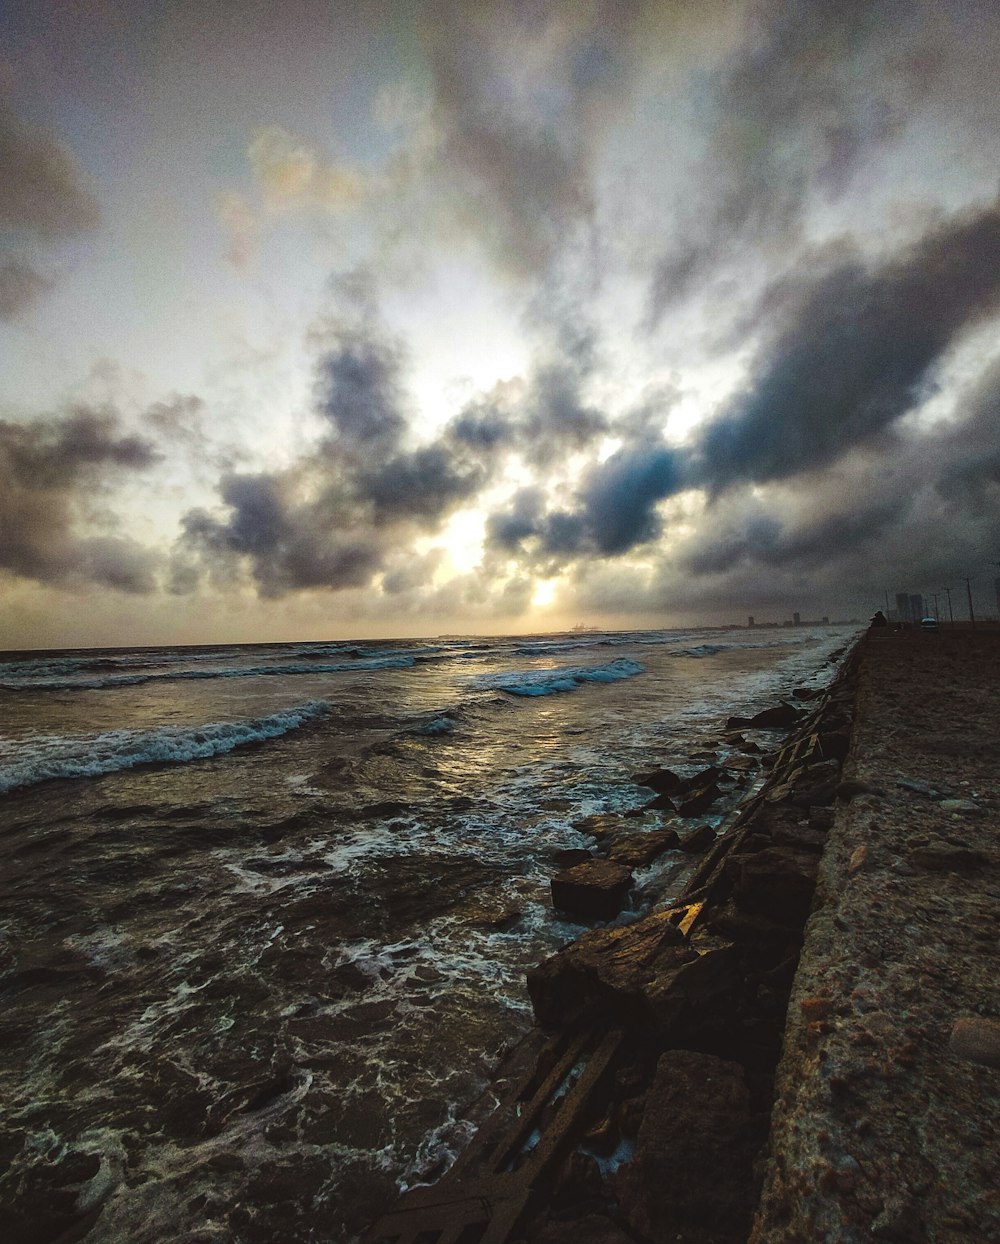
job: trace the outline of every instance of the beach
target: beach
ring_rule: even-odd
[[[92,651],[10,655],[0,665],[5,730],[0,764],[3,871],[2,1014],[4,1125],[0,1201],[11,1240],[355,1240],[404,1188],[441,1177],[495,1104],[494,1076],[533,1028],[527,974],[591,923],[551,907],[550,883],[566,852],[630,852],[633,880],[623,924],[682,887],[704,857],[654,837],[677,818],[636,775],[666,766],[689,778],[724,760],[729,766],[704,810],[680,827],[718,831],[756,781],[772,730],[747,752],[721,738],[720,723],[828,684],[850,631],[834,628],[605,633],[494,639]],[[601,843],[600,817],[624,820],[632,843]]]

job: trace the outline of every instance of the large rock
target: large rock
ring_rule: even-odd
[[[552,905],[565,913],[588,919],[611,919],[621,911],[626,902],[633,878],[629,867],[608,860],[590,859],[559,872],[551,879]]]
[[[539,1023],[551,1028],[598,1020],[628,1025],[653,1023],[671,1032],[686,1033],[712,1025],[717,1018],[718,1000],[732,986],[735,968],[730,946],[710,939],[697,946],[690,945],[664,912],[656,912],[628,926],[589,931],[528,972],[528,988]]]
[[[733,882],[733,902],[742,911],[761,915],[774,922],[792,928],[802,928],[810,912],[820,857],[809,851],[776,846],[749,854],[732,855],[726,862],[726,870]]]
[[[701,853],[708,850],[717,840],[716,830],[710,825],[705,824],[693,830],[679,841],[679,850],[690,853]]]
[[[608,850],[608,855],[611,860],[632,868],[644,868],[666,851],[677,847],[679,840],[677,832],[669,827],[648,831],[639,831],[621,836],[613,841]]]
[[[634,775],[633,781],[637,784],[648,787],[661,794],[668,794],[678,788],[681,784],[682,780],[679,775],[668,769],[662,768]]]
[[[714,783],[687,794],[675,804],[677,814],[683,818],[700,816],[718,800],[722,793],[718,785]]]
[[[706,1054],[676,1048],[661,1055],[647,1098],[633,1159],[618,1178],[621,1214],[637,1237],[658,1244],[674,1244],[679,1240],[700,1244],[745,1241],[750,1230],[753,1205],[752,1157],[756,1146],[748,1091],[740,1065]]]
[[[803,716],[802,712],[786,702],[781,702],[776,706],[759,712],[750,719],[749,724],[756,728],[788,728],[796,724]]]

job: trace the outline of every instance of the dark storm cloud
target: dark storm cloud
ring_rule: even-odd
[[[621,450],[589,471],[577,492],[575,509],[546,509],[544,493],[538,488],[525,489],[515,494],[506,510],[493,513],[487,523],[487,542],[490,547],[552,568],[576,556],[615,557],[660,535],[661,526],[655,503],[681,488],[683,456],[661,444],[644,444]]]
[[[418,531],[433,529],[452,511],[473,497],[489,479],[499,440],[488,430],[489,407],[469,408],[431,443],[411,448],[405,444],[409,428],[402,376],[406,352],[377,316],[371,289],[358,277],[337,283],[341,315],[323,330],[324,349],[317,363],[316,408],[328,429],[312,452],[303,455],[282,471],[223,475],[217,486],[224,516],[200,508],[185,515],[173,563],[172,591],[194,591],[202,570],[217,582],[228,582],[246,568],[263,596],[278,597],[297,590],[322,587],[337,589],[367,585],[382,570],[393,551],[406,546]]]
[[[725,414],[706,428],[697,451],[696,479],[713,491],[740,480],[769,481],[829,463],[852,446],[873,439],[916,404],[936,362],[961,332],[995,310],[1000,302],[1000,208],[995,206],[942,224],[893,261],[878,269],[854,261],[842,264],[800,290],[790,288],[773,302],[771,315],[781,327],[767,348],[746,391],[731,401]]]
[[[641,445],[619,451],[593,470],[581,489],[582,508],[588,530],[598,551],[604,555],[617,555],[660,534],[660,522],[655,510],[656,503],[682,487],[683,470],[680,454],[662,445]]]
[[[859,451],[890,452],[901,462],[913,451],[897,424],[927,396],[937,365],[951,345],[1000,306],[1000,209],[996,205],[940,223],[919,241],[878,267],[850,258],[811,277],[779,284],[769,295],[770,329],[748,384],[687,447],[670,447],[649,432],[655,424],[648,410],[615,426],[627,438],[621,449],[583,475],[568,505],[548,506],[539,489],[522,492],[488,521],[488,545],[533,566],[551,567],[576,558],[616,558],[663,535],[659,503],[687,488],[703,489],[710,500],[697,538],[686,551],[687,569],[697,575],[720,575],[742,566],[809,568],[861,549],[905,523],[911,510],[905,489],[891,488],[889,500],[879,494],[877,480],[865,479],[854,495],[863,499],[844,510],[831,500],[825,510],[810,511],[809,496],[822,489],[815,474]],[[994,389],[977,400],[979,413],[951,442],[929,441],[949,467],[940,487],[968,483],[970,495],[996,478],[998,413]],[[719,499],[747,484],[759,485],[802,478],[802,500],[790,516],[749,511],[733,522]],[[917,456],[909,467],[909,488],[927,485]],[[972,437],[977,452],[962,454]]]
[[[152,591],[157,557],[128,537],[78,535],[77,526],[95,496],[115,474],[146,470],[160,459],[152,443],[140,437],[120,434],[117,416],[111,411],[80,408],[65,416],[20,423],[0,421],[0,567],[20,576],[42,582],[61,583],[85,580],[131,592]]]
[[[68,237],[96,227],[99,220],[99,211],[94,197],[84,185],[79,171],[71,155],[50,133],[19,119],[8,105],[0,104],[0,166],[4,174],[0,181],[0,224],[45,239]]]
[[[809,201],[836,198],[848,189],[859,166],[906,127],[917,102],[933,89],[938,59],[923,28],[935,21],[934,11],[916,0],[891,0],[876,6],[864,0],[812,0],[792,5],[775,0],[749,4],[743,39],[717,71],[706,119],[707,149],[677,221],[685,221],[658,260],[651,286],[651,316],[653,321],[721,263],[740,259],[749,249],[781,239],[784,246],[795,240]]]
[[[262,596],[274,598],[295,590],[318,587],[341,588],[367,584],[380,565],[381,553],[375,542],[351,531],[328,496],[306,502],[295,499],[290,476],[261,474],[225,476],[220,485],[221,500],[229,509],[228,517],[222,520],[202,509],[190,511],[182,521],[182,535],[175,556],[174,591],[192,590],[196,582],[194,556],[208,571],[217,582],[229,582],[236,567],[246,560]]]
[[[85,184],[71,154],[46,130],[22,121],[7,103],[0,100],[0,320],[9,320],[31,310],[50,284],[50,279],[37,271],[29,246],[46,247],[96,228],[100,218],[96,200]]]
[[[49,287],[49,282],[41,276],[28,264],[19,260],[0,263],[0,320],[9,321],[26,312],[31,311]]]
[[[390,459],[373,470],[362,472],[357,479],[359,495],[372,504],[376,522],[380,523],[400,519],[436,520],[460,503],[474,496],[486,480],[485,468],[476,463],[459,463],[442,443],[438,443]]]
[[[407,424],[400,408],[399,374],[401,355],[400,347],[363,324],[344,326],[337,331],[334,343],[321,360],[317,384],[318,409],[334,428],[335,438],[331,443],[377,453],[380,448],[396,446]]]

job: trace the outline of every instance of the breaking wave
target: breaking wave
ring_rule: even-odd
[[[245,745],[279,737],[323,716],[330,708],[326,701],[316,700],[264,717],[239,721],[209,723],[199,727],[164,727],[152,730],[118,730],[92,735],[33,737],[28,744],[19,744],[19,754],[15,763],[0,763],[0,794],[47,780],[98,776],[143,765],[177,763],[217,756]]]
[[[477,688],[503,691],[517,696],[543,696],[556,693],[573,691],[585,683],[609,683],[619,681],[645,672],[643,665],[628,659],[620,659],[603,665],[578,667],[565,667],[487,675],[483,675],[473,680],[472,685]]]

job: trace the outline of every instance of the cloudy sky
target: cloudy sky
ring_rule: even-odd
[[[1000,538],[1000,13],[994,0],[508,0],[7,0],[0,28],[0,647],[514,632],[582,624],[636,626],[870,614],[888,591],[933,592],[973,574],[978,606],[991,609]]]

